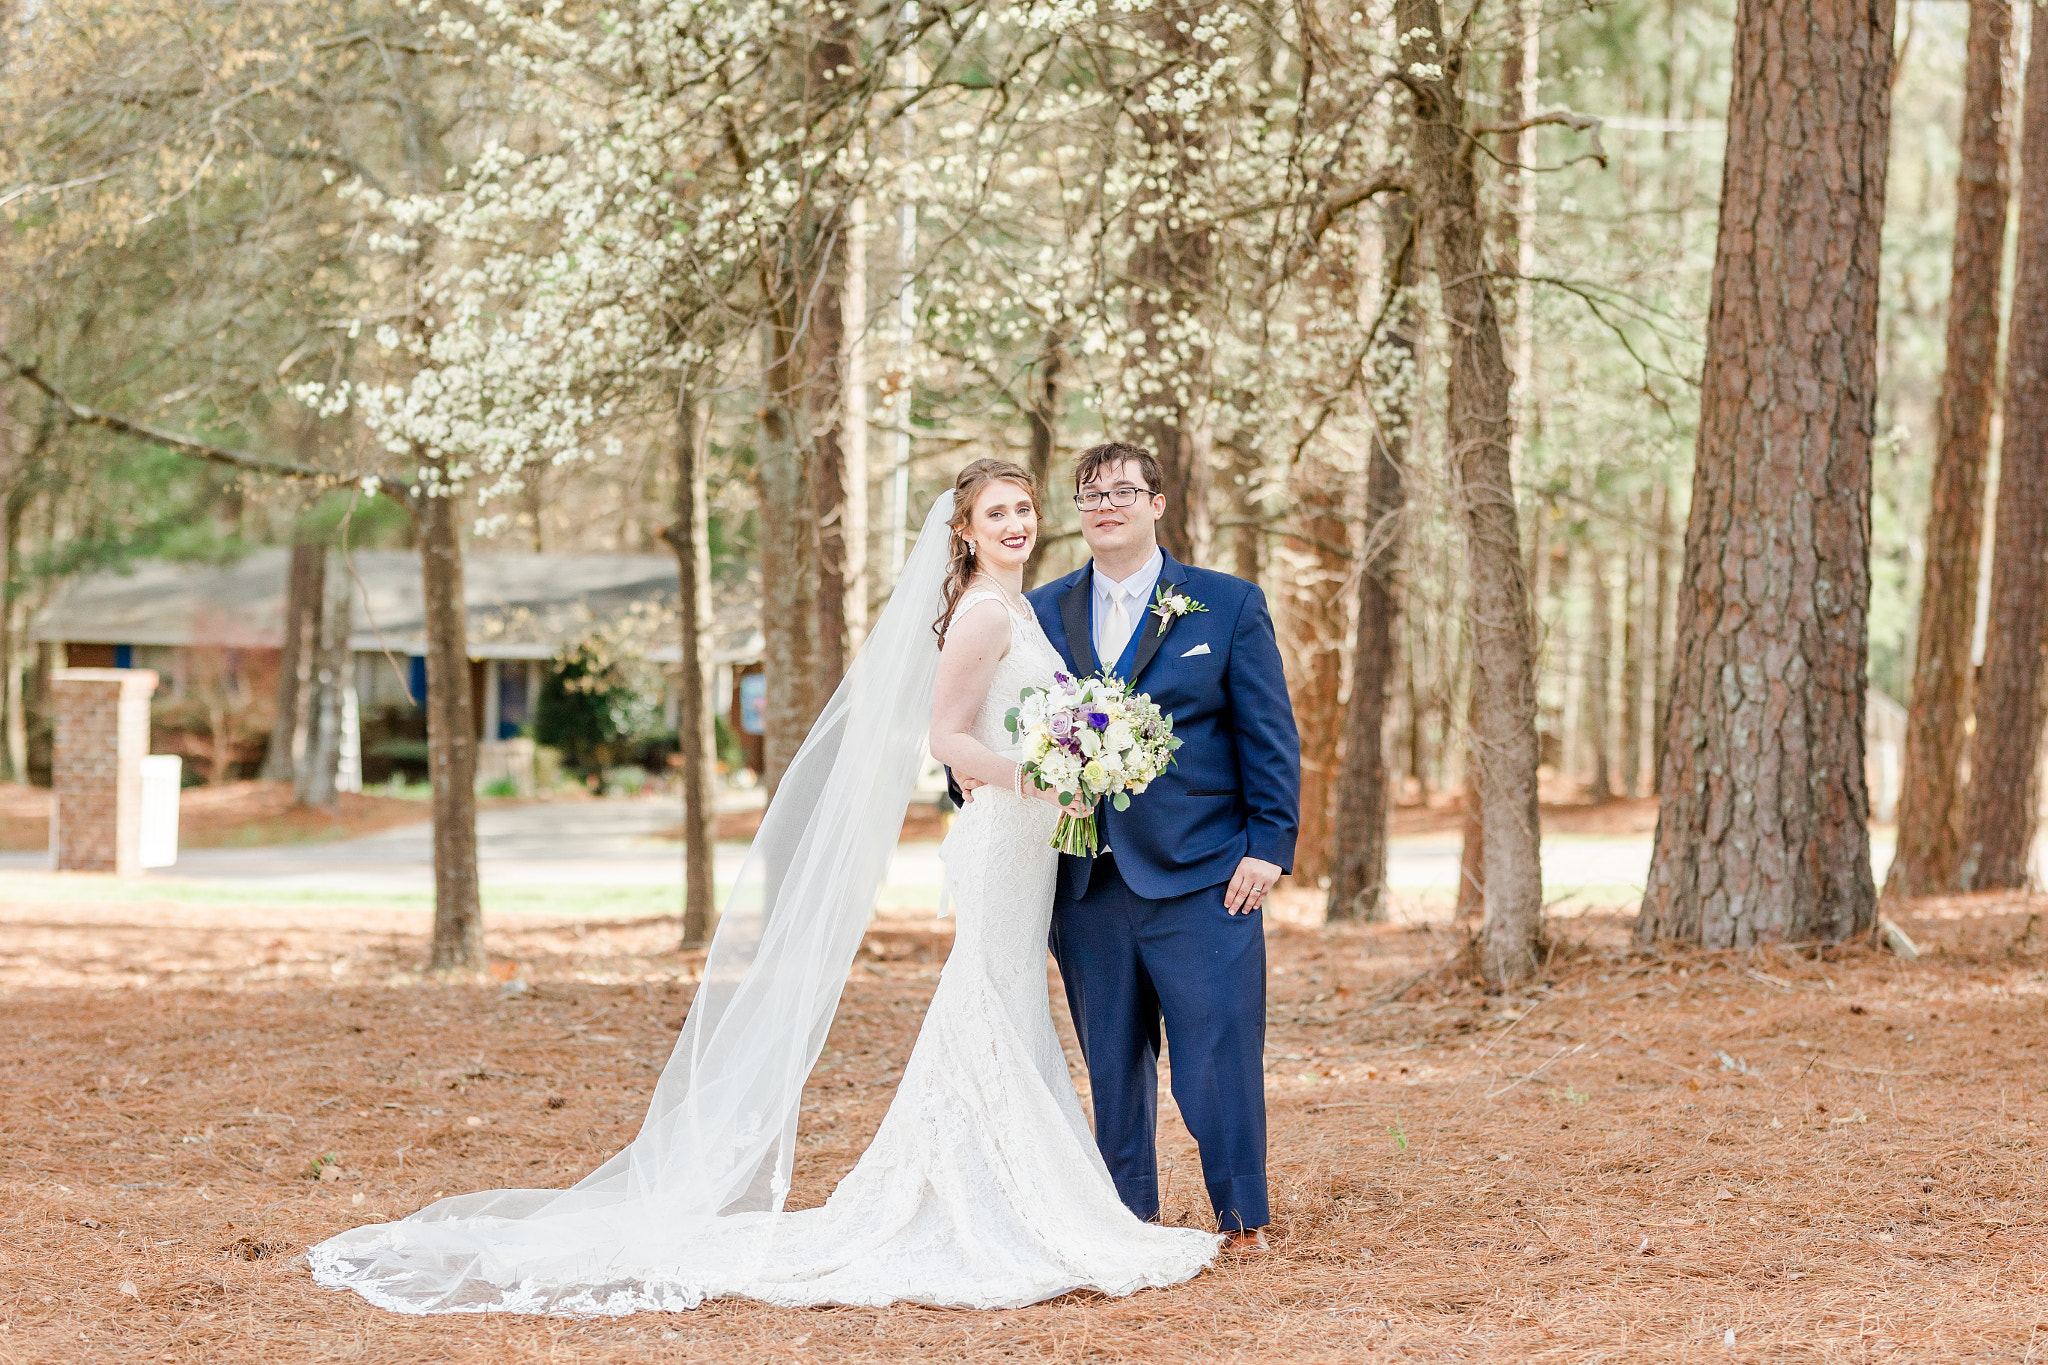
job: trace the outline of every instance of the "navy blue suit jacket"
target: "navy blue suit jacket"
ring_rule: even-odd
[[[1163,551],[1159,584],[1180,591],[1208,609],[1164,622],[1149,611],[1125,656],[1130,680],[1173,718],[1175,735],[1183,741],[1169,770],[1119,812],[1108,801],[1097,811],[1103,836],[1129,889],[1148,900],[1186,895],[1228,881],[1245,855],[1291,869],[1298,822],[1300,746],[1270,614],[1259,587],[1228,574],[1185,566]],[[1078,676],[1102,671],[1092,646],[1093,563],[1027,594],[1041,624]],[[1062,855],[1061,872],[1071,896],[1085,894],[1092,860]]]

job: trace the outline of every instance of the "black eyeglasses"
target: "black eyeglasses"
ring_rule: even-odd
[[[1122,508],[1130,508],[1142,497],[1156,496],[1156,490],[1141,487],[1119,486],[1106,491],[1088,491],[1076,494],[1073,500],[1075,506],[1082,511],[1097,510],[1106,505]]]

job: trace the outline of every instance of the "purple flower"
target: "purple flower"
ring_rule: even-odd
[[[1093,729],[1100,731],[1107,729],[1109,722],[1109,717],[1107,713],[1098,711],[1092,711],[1086,714],[1088,723]]]
[[[1071,676],[1062,671],[1055,670],[1055,680],[1064,687],[1072,685],[1073,681]]]
[[[1073,719],[1071,713],[1060,711],[1053,714],[1050,719],[1049,726],[1050,733],[1055,739],[1064,740],[1071,735],[1073,728]]]

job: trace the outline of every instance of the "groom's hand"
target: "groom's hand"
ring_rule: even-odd
[[[972,803],[975,790],[981,787],[987,785],[985,781],[975,778],[962,775],[956,778],[956,783],[961,792],[962,805]]]
[[[1278,865],[1251,857],[1244,857],[1225,891],[1225,906],[1231,914],[1249,913],[1260,908],[1265,898],[1282,874],[1282,870]]]

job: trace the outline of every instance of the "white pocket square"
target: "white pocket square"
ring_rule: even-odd
[[[1202,643],[1178,656],[1184,658],[1206,655],[1211,653],[1210,646],[1206,643]]]

